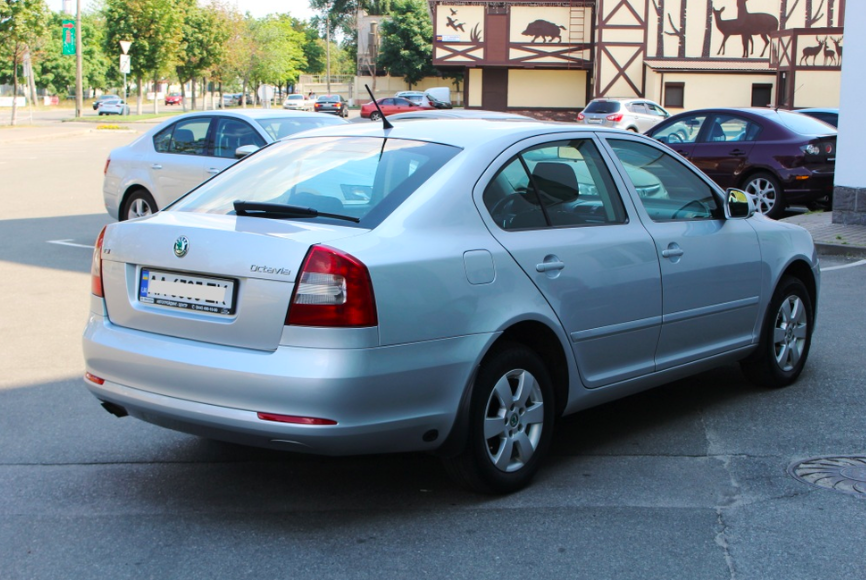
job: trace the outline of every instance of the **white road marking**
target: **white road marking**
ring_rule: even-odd
[[[849,268],[853,267],[866,265],[866,260],[860,260],[860,261],[848,264],[837,266],[830,267],[826,268],[821,268],[821,271],[824,272],[836,270]]]
[[[84,248],[88,249],[93,250],[93,245],[87,245],[74,243],[70,240],[51,240],[46,243],[75,247]]]

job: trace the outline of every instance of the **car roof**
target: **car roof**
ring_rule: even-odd
[[[523,115],[512,113],[474,109],[438,109],[434,110],[425,110],[402,113],[388,116],[388,120],[427,119],[475,119],[498,120],[520,120],[533,121],[533,118]]]
[[[839,108],[824,108],[818,107],[816,108],[809,108],[797,109],[793,112],[804,113],[814,112],[819,113],[826,113],[839,114]]]
[[[303,117],[320,118],[323,116],[316,113],[304,111],[296,111],[279,108],[263,109],[265,108],[251,108],[247,109],[235,109],[227,111],[218,110],[198,111],[194,111],[175,116],[170,121],[189,116],[218,116],[243,117],[253,119],[289,117]]]
[[[619,130],[566,123],[560,123],[530,120],[516,120],[509,122],[492,122],[482,119],[465,119],[441,118],[435,123],[412,122],[395,124],[392,129],[385,129],[381,122],[351,123],[330,127],[320,128],[303,133],[297,138],[330,136],[379,137],[424,141],[464,148],[471,148],[502,139],[509,143],[541,135],[550,135],[554,136],[558,133],[585,133],[589,135],[596,132],[610,132],[623,133]],[[293,139],[297,137],[291,136],[285,139]]]

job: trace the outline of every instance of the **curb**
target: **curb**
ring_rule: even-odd
[[[820,242],[815,242],[815,246],[819,255],[832,256],[866,257],[866,247],[836,244]]]
[[[76,137],[92,133],[126,133],[130,134],[140,132],[134,129],[100,130],[93,126],[92,128],[80,129],[61,132],[47,133],[39,135],[28,135],[12,136],[12,138],[5,138],[5,135],[0,135],[0,144],[9,144],[19,142],[36,142],[60,139],[72,137]]]

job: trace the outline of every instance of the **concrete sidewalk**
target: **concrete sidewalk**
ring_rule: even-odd
[[[833,224],[832,219],[832,211],[826,212],[809,212],[786,218],[781,221],[798,225],[809,231],[818,249],[819,253],[827,255],[837,255],[866,256],[866,226],[860,225],[851,225]]]

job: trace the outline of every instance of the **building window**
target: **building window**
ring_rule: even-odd
[[[663,107],[684,108],[684,83],[665,83],[665,90]]]
[[[753,84],[752,86],[751,107],[766,107],[771,104],[772,84]]]

